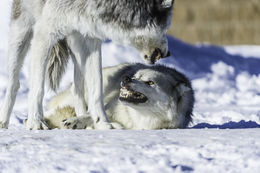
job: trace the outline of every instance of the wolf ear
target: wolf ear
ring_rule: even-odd
[[[162,8],[171,8],[174,2],[174,0],[162,0],[161,3]]]

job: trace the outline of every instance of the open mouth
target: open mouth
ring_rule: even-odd
[[[141,93],[125,87],[122,87],[120,90],[119,100],[122,101],[124,101],[134,103],[143,103],[147,101],[148,99],[145,95]]]

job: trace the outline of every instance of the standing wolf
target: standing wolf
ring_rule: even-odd
[[[48,128],[43,119],[43,111],[42,102],[44,94],[45,73],[48,66],[50,86],[55,90],[58,86],[62,72],[65,68],[69,55],[71,55],[74,63],[74,83],[75,87],[74,91],[78,102],[76,110],[77,115],[84,116],[91,116],[94,121],[95,128],[100,129],[107,129],[111,128],[104,109],[102,87],[101,56],[101,44],[103,39],[110,39],[116,42],[126,45],[131,45],[137,48],[140,52],[145,61],[152,64],[159,59],[167,56],[168,52],[167,40],[165,35],[171,20],[171,13],[174,0],[64,0],[14,0],[13,3],[11,25],[11,32],[9,43],[9,81],[3,105],[0,114],[0,128],[7,128],[14,103],[19,86],[19,73],[23,63],[24,59],[31,42],[31,55],[29,93],[28,102],[29,100],[28,119],[25,126],[29,129],[46,129]],[[86,104],[83,97],[84,93],[84,80],[88,85],[88,112],[86,109]],[[64,69],[59,72],[58,69]]]

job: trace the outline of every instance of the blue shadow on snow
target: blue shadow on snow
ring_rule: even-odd
[[[245,71],[252,75],[255,74],[257,75],[260,74],[260,57],[248,57],[246,58],[242,56],[238,55],[232,55],[227,53],[223,47],[212,45],[202,45],[198,46],[186,43],[180,40],[170,36],[168,36],[169,49],[171,53],[171,57],[164,59],[167,61],[169,61],[175,65],[177,69],[185,73],[188,77],[192,79],[202,77],[206,74],[211,72],[211,66],[221,61],[228,65],[232,66],[235,70],[235,74]]]
[[[214,125],[206,123],[201,123],[196,125],[190,128],[195,129],[211,128],[224,129],[236,129],[253,128],[260,128],[260,125],[253,121],[248,121],[240,120],[242,121],[236,122],[231,121],[226,123],[225,123],[221,125]]]

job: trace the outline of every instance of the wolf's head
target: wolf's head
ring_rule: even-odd
[[[171,22],[172,12],[174,0],[122,0],[118,1],[111,0],[101,1],[99,3],[95,3],[98,9],[98,13],[104,24],[108,24],[107,27],[102,27],[98,29],[106,28],[110,31],[104,30],[106,37],[117,42],[122,43],[127,45],[131,45],[138,49],[141,55],[146,62],[150,64],[154,64],[158,60],[165,57],[169,56],[168,45],[166,37],[166,33],[169,27]],[[109,29],[113,28],[113,30],[109,30]]]
[[[157,61],[163,58],[169,57],[170,55],[170,53],[168,49],[168,43],[166,35],[161,33],[156,34],[152,35],[150,32],[150,35],[143,35],[135,38],[135,41],[133,45],[139,50],[141,56],[144,60],[145,62],[149,64],[153,64]]]
[[[145,23],[147,22],[146,28],[144,30],[140,30],[140,33],[137,32],[137,35],[132,43],[139,51],[141,53],[141,57],[149,64],[153,64],[160,59],[163,58],[170,56],[170,53],[168,49],[168,43],[167,39],[166,34],[171,23],[172,12],[174,1],[175,0],[154,0],[153,2],[153,6],[152,6],[148,9],[149,17],[146,17],[144,20],[146,19]]]
[[[169,120],[175,121],[177,127],[186,127],[191,119],[191,114],[193,106],[194,100],[193,91],[190,83],[186,77],[174,70],[163,66],[155,66],[153,67],[148,67],[145,69],[138,70],[133,76],[126,76],[122,79],[121,84],[120,94],[119,98],[122,103],[135,109],[135,110],[142,111],[144,115],[150,115],[149,112],[153,112],[154,114],[158,114],[158,116],[167,116]]]

